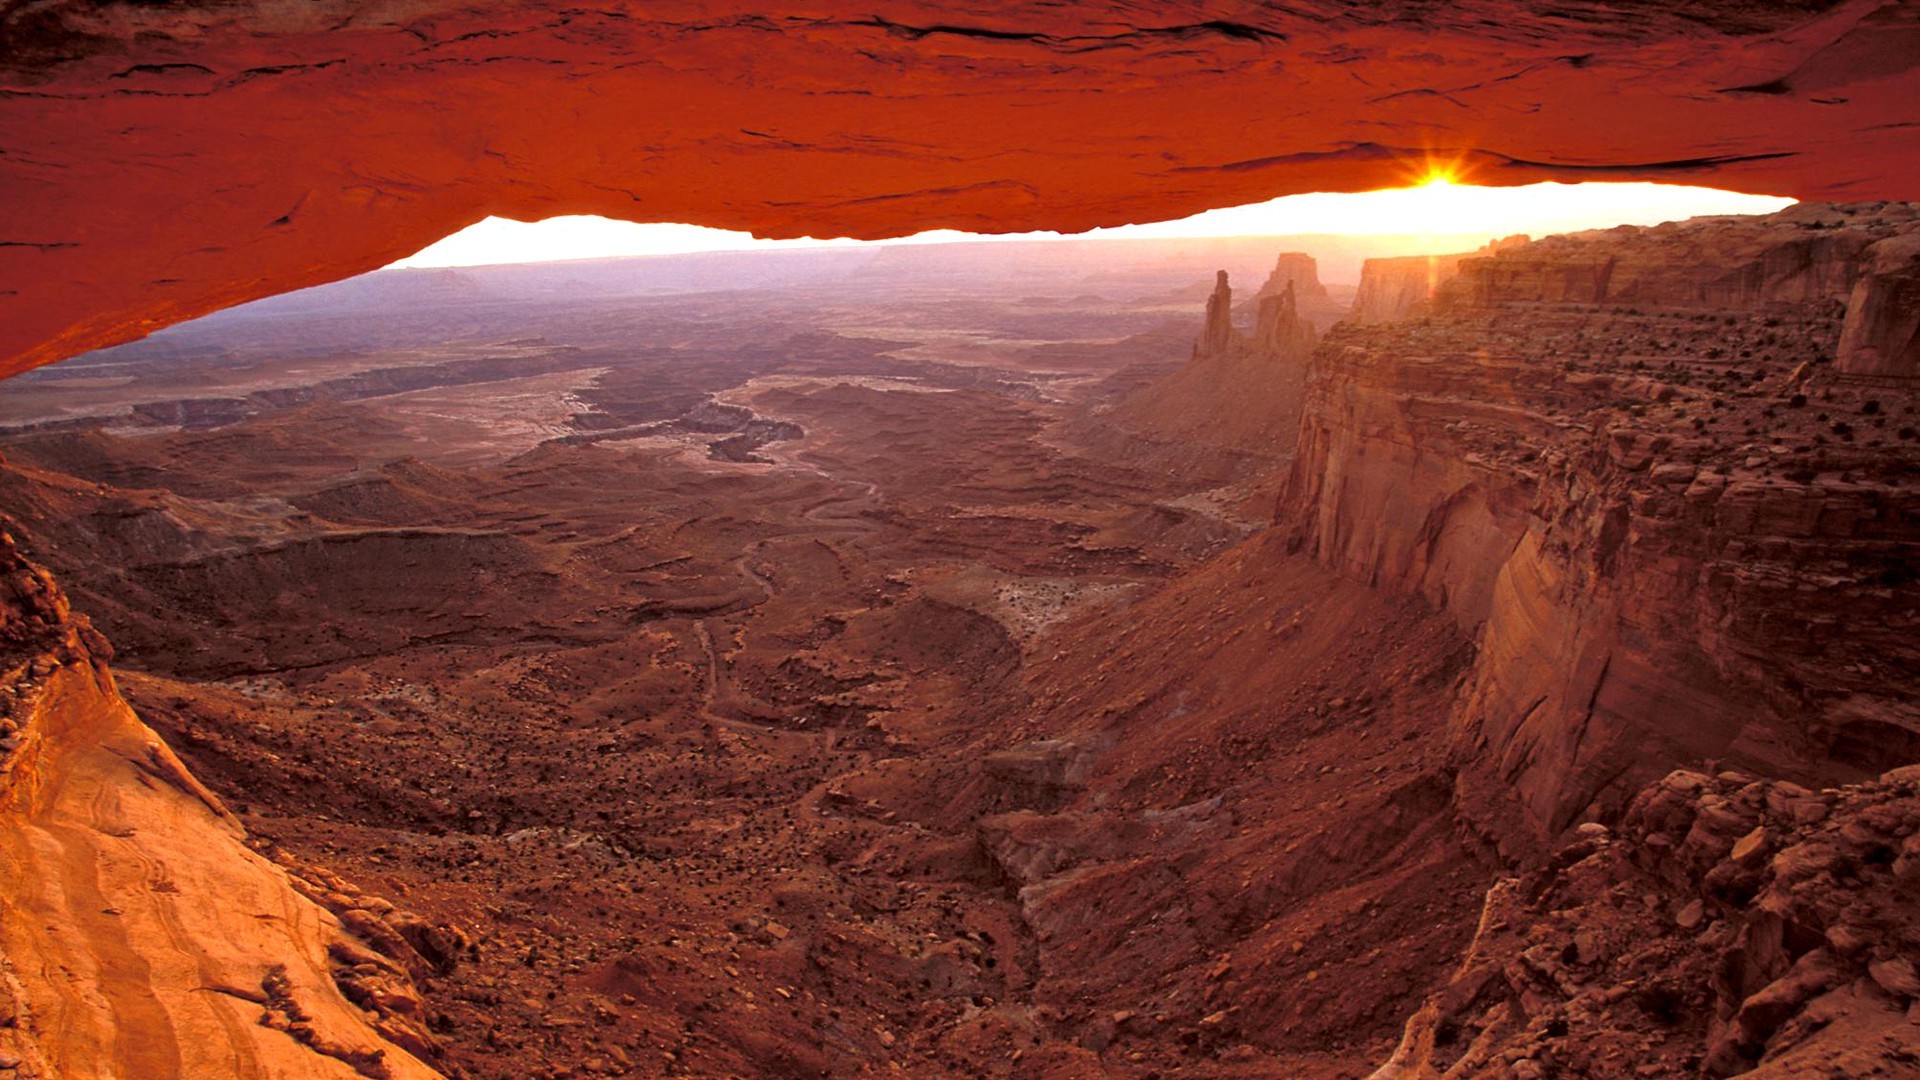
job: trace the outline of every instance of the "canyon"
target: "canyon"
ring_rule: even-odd
[[[1070,5],[1011,0],[963,17],[929,0],[884,0],[854,15],[687,0],[531,0],[502,7],[454,0],[181,0],[163,5],[112,0],[17,0],[0,9],[0,299],[0,365],[12,373],[234,304],[379,268],[490,214],[528,221],[567,213],[708,225],[774,235],[892,236],[930,229],[1078,231],[1315,191],[1357,191],[1419,183],[1436,166],[1479,184],[1604,180],[1682,182],[1815,199],[1914,198],[1912,103],[1920,94],[1920,13],[1904,0],[1580,4],[1303,2],[1292,6],[1116,0]]]
[[[1004,2],[965,12],[919,0],[779,13],[704,1],[0,0],[0,925],[0,1078],[324,1077],[579,1080],[588,1076],[1435,1079],[1920,1077],[1920,541],[1920,212],[1916,187],[1920,6],[1907,0],[1662,4]],[[1303,193],[1547,180],[1684,182],[1806,199],[1783,213],[1530,237],[1422,220],[1423,234],[848,247],[366,274],[481,219],[591,214],[792,236],[899,237],[931,229],[1084,231]]]
[[[1353,294],[1319,281],[1329,257],[1274,238],[1150,248],[1001,245],[386,273],[256,304],[11,380],[0,410],[5,576],[4,858],[0,1065],[17,1075],[576,1076],[1438,1077],[1914,1075],[1920,1068],[1920,706],[1913,618],[1920,605],[1920,408],[1909,296],[1920,209],[1874,202],[1514,241],[1439,260],[1343,254]]]

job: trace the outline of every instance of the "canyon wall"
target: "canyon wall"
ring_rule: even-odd
[[[1920,378],[1920,234],[1910,233],[1882,239],[1864,252],[1865,271],[1859,276],[1849,299],[1848,318],[1839,343],[1839,360],[1844,371],[1865,377]]]
[[[28,1077],[246,1077],[433,1080],[435,1046],[414,981],[432,967],[414,945],[448,963],[427,941],[456,942],[452,932],[420,925],[316,870],[298,877],[250,848],[239,823],[123,701],[106,666],[107,646],[41,569],[16,554],[10,538],[0,537],[0,796],[10,827],[0,834],[0,1052]]]
[[[1894,234],[1897,224],[1874,217],[1872,210],[1838,214],[1824,206],[1799,206],[1768,217],[1725,217],[1569,234],[1461,258],[1452,274],[1435,291],[1438,308],[1485,308],[1508,304],[1599,304],[1720,311],[1751,311],[1770,305],[1845,302],[1861,272],[1865,252],[1878,241]]]
[[[1920,241],[1899,210],[1869,203],[1858,207],[1798,206],[1764,219],[1729,217],[1550,237],[1535,243],[1458,258],[1443,255],[1434,265],[1433,308],[1468,310],[1535,304],[1604,304],[1648,308],[1748,313],[1783,304],[1843,306],[1848,315],[1835,351],[1841,372],[1887,378],[1920,378]],[[1370,296],[1365,280],[1355,316],[1374,322],[1423,312],[1410,297],[1418,278],[1417,258],[1380,261],[1379,281]]]
[[[1297,546],[1350,575],[1392,590],[1421,593],[1477,638],[1480,652],[1452,722],[1460,801],[1506,846],[1525,846],[1584,818],[1614,816],[1630,793],[1677,764],[1716,759],[1808,783],[1847,783],[1920,758],[1914,566],[1920,540],[1913,387],[1859,380],[1833,359],[1864,251],[1920,226],[1913,207],[1799,208],[1755,222],[1706,221],[1558,239],[1466,261],[1430,321],[1338,327],[1314,354],[1297,454],[1278,518]],[[1574,301],[1599,266],[1608,303],[1632,294],[1645,310]]]
[[[1475,252],[1405,256],[1369,259],[1363,263],[1360,283],[1348,318],[1359,323],[1397,322],[1429,315],[1441,290],[1460,272],[1462,264],[1468,260],[1527,243],[1526,236],[1514,236],[1495,241]]]

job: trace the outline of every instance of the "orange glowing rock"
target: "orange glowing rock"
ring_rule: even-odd
[[[1804,197],[1913,197],[1920,28],[1908,8],[1845,5],[1825,14],[1723,1],[1537,12],[1504,0],[1392,8],[1334,0],[1284,8],[1159,3],[1007,4],[965,17],[934,3],[886,0],[847,17],[822,9],[775,16],[701,3],[407,3],[102,5],[56,0],[0,21],[0,373],[12,373],[240,301],[366,271],[491,214],[531,219],[570,212],[713,225],[775,235],[891,236],[940,226],[985,231],[1088,227],[1160,219],[1297,192],[1393,187],[1440,175],[1491,185],[1558,179],[1669,179]]]

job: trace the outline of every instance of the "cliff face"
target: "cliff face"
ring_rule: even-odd
[[[105,665],[106,644],[68,604],[47,573],[18,556],[9,539],[0,542],[0,809],[11,825],[0,833],[0,1003],[0,1057],[15,1059],[26,1076],[103,1077],[235,1076],[428,1080],[440,1074],[421,1060],[435,1053],[409,963],[423,975],[422,961],[378,904],[344,893],[339,882],[297,878],[247,847],[241,826],[122,700]]]
[[[1435,301],[1440,308],[1550,303],[1609,304],[1719,311],[1751,311],[1773,304],[1845,303],[1860,276],[1868,248],[1912,225],[1910,215],[1898,208],[1815,205],[1797,206],[1765,218],[1732,217],[1669,223],[1649,228],[1630,227],[1547,238],[1520,248],[1461,259],[1454,276],[1440,285]]]
[[[1514,236],[1495,241],[1476,252],[1370,259],[1363,262],[1361,279],[1349,317],[1352,321],[1364,324],[1403,321],[1428,315],[1441,291],[1459,272],[1464,261],[1528,243],[1528,237]],[[1578,276],[1582,270],[1569,266],[1566,271]]]
[[[1879,241],[1865,251],[1866,269],[1855,284],[1849,300],[1848,317],[1839,345],[1839,360],[1842,370],[1858,376],[1909,379],[1920,378],[1920,229]]]
[[[1339,327],[1314,355],[1297,455],[1279,519],[1315,557],[1385,588],[1422,593],[1478,638],[1479,655],[1452,724],[1460,801],[1504,843],[1522,846],[1583,818],[1616,813],[1629,793],[1677,764],[1718,758],[1805,782],[1850,782],[1920,758],[1920,716],[1912,707],[1920,661],[1908,623],[1920,600],[1911,572],[1920,530],[1912,390],[1863,385],[1832,364],[1842,317],[1831,297],[1853,291],[1832,259],[1799,255],[1864,251],[1877,232],[1911,219],[1906,208],[1878,209],[1814,229],[1805,211],[1733,228],[1722,222],[1588,234],[1469,262],[1461,283],[1573,281],[1593,266],[1626,267],[1660,295],[1696,297],[1686,309],[1638,312],[1578,305],[1553,292],[1553,304],[1492,298],[1479,283],[1426,324]],[[1674,250],[1753,250],[1758,266],[1701,260],[1694,281],[1659,258]],[[1780,251],[1793,251],[1801,276],[1777,272]]]

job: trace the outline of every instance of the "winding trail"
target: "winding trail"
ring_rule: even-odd
[[[812,464],[797,464],[833,482],[858,484],[859,492],[829,496],[800,511],[799,519],[817,527],[755,541],[730,563],[736,572],[762,592],[762,598],[740,610],[742,615],[772,601],[779,594],[774,582],[754,567],[752,562],[774,543],[815,541],[826,535],[870,534],[879,528],[870,520],[843,508],[879,500],[881,488],[874,482],[841,480]],[[721,659],[707,618],[694,620],[694,631],[704,653],[705,671],[698,717],[717,728],[764,737],[771,734],[808,739],[817,737],[821,732],[792,731],[730,715],[721,705],[725,692]]]

